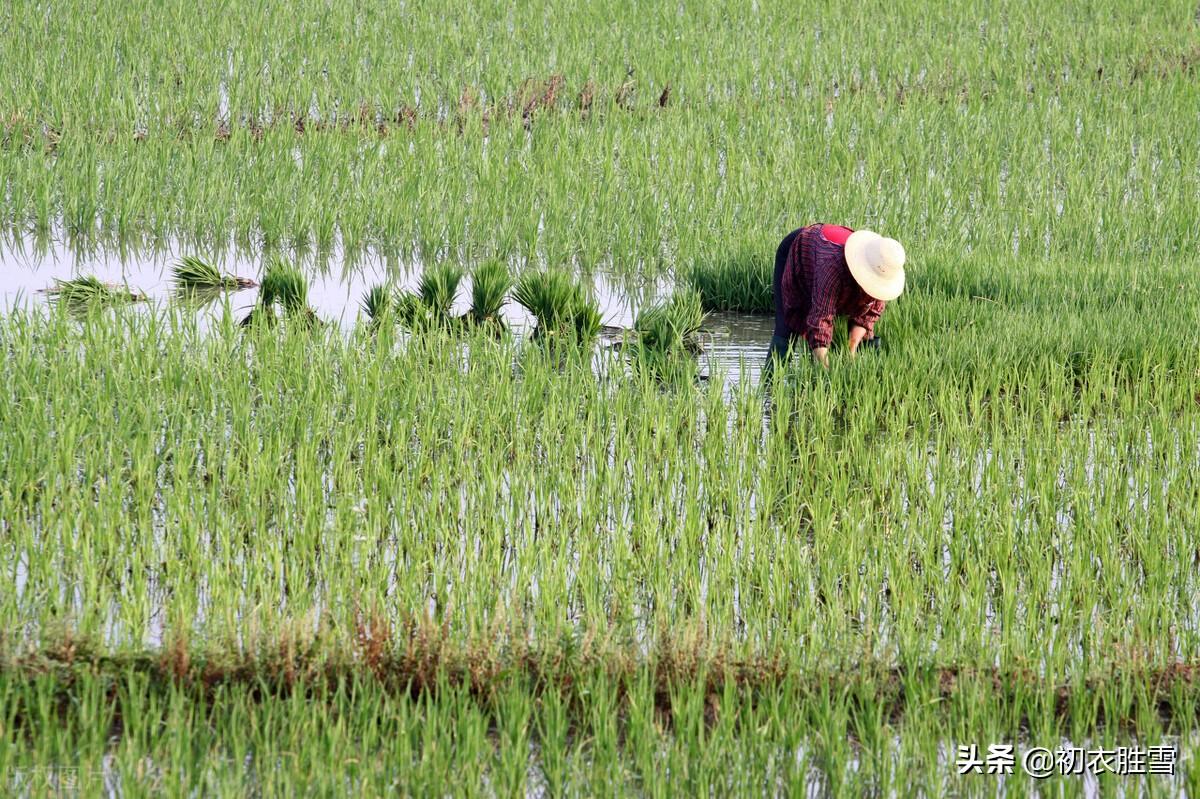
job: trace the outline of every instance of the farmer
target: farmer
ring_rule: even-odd
[[[803,336],[817,361],[828,369],[828,351],[832,338],[835,316],[847,316],[849,331],[849,352],[853,358],[862,341],[874,339],[874,326],[888,302],[901,295],[905,284],[905,251],[900,243],[867,230],[854,231],[838,225],[814,224],[794,231],[784,238],[776,252],[773,284],[775,315],[775,326],[768,354],[766,369],[769,374],[776,358],[786,361],[793,343]]]

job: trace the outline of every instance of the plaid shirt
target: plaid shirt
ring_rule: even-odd
[[[847,316],[850,325],[865,327],[868,339],[874,336],[874,326],[887,304],[871,297],[864,292],[850,274],[844,255],[844,246],[828,241],[822,233],[822,225],[816,224],[802,229],[793,241],[783,272],[781,293],[785,320],[792,331],[805,337],[811,349],[828,347],[832,340],[835,316]]]

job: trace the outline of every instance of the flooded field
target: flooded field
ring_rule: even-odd
[[[46,292],[57,282],[86,275],[145,295],[153,306],[193,310],[202,328],[227,311],[242,320],[255,306],[259,298],[258,287],[191,298],[172,281],[171,267],[195,249],[179,244],[150,251],[133,249],[91,248],[79,252],[59,240],[37,242],[21,240],[0,245],[0,312],[33,308],[53,302],[53,294]],[[311,276],[309,298],[316,315],[348,333],[364,320],[363,297],[371,287],[385,282],[401,290],[414,288],[424,267],[419,261],[382,258],[368,253],[346,261],[335,254],[305,263],[305,272]],[[759,380],[773,328],[773,318],[768,314],[718,311],[706,315],[700,377],[720,373],[729,391],[737,380]],[[637,308],[648,306],[671,291],[671,277],[650,278],[596,273],[584,277],[597,301],[610,341],[634,326]],[[231,248],[216,261],[226,273],[253,279],[261,277],[264,259]],[[519,333],[529,333],[535,324],[528,311],[510,300],[501,311],[507,324]],[[469,280],[457,294],[453,308],[455,315],[465,313],[469,306]]]

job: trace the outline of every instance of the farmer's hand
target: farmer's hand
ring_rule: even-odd
[[[849,351],[852,357],[856,354],[857,349],[864,339],[867,332],[865,328],[857,325],[850,326],[848,337],[849,347]]]
[[[820,347],[813,350],[813,354],[816,359],[824,368],[828,369],[829,364],[828,359],[828,347]]]

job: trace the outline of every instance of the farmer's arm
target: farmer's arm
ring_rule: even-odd
[[[848,339],[850,352],[854,354],[862,341],[873,337],[875,324],[881,316],[886,303],[876,299],[868,305],[862,312],[850,318]]]
[[[806,318],[806,339],[814,356],[824,367],[828,368],[828,351],[833,335],[833,325],[837,307],[837,287],[830,278],[830,272],[826,270],[816,270],[814,277],[808,314]]]

